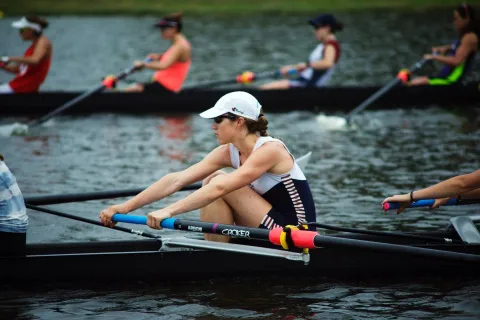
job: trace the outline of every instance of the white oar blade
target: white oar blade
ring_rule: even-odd
[[[28,125],[16,122],[12,124],[0,125],[0,136],[12,136],[16,135],[20,136],[27,135],[28,133]]]
[[[328,116],[321,114],[320,114],[316,116],[316,120],[319,125],[321,129],[329,131],[334,131],[341,130],[339,131],[347,130],[348,128],[346,119],[342,117],[334,116]]]

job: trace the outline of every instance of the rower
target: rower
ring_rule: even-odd
[[[439,74],[431,78],[427,77],[418,77],[409,82],[409,85],[449,85],[458,83],[465,78],[472,68],[476,53],[478,49],[480,32],[480,23],[476,17],[474,9],[470,6],[465,4],[460,4],[453,12],[453,21],[455,29],[460,38],[451,45],[446,45],[432,48],[433,54],[425,54],[423,58],[427,59],[437,61],[444,65]]]
[[[0,93],[24,93],[37,92],[46,78],[50,68],[52,53],[52,43],[46,36],[42,34],[44,29],[48,27],[48,22],[41,18],[34,16],[28,16],[12,23],[13,28],[19,29],[21,39],[25,41],[31,41],[32,43],[25,52],[23,57],[17,56],[5,56],[1,57],[0,68],[17,76],[8,83],[0,84]]]
[[[413,191],[408,194],[396,195],[386,198],[382,203],[382,205],[388,202],[395,202],[400,204],[400,208],[398,209],[397,214],[401,213],[415,201],[426,199],[436,199],[432,207],[432,208],[436,208],[447,203],[450,199],[455,198],[458,200],[463,199],[476,199],[480,198],[480,170],[477,170],[472,173],[456,176],[446,180],[424,189]]]
[[[156,29],[160,27],[162,38],[167,40],[171,40],[172,44],[168,50],[164,53],[151,53],[146,57],[154,61],[149,62],[135,61],[134,64],[137,68],[148,68],[156,71],[153,76],[151,83],[138,83],[123,90],[129,92],[152,92],[159,93],[166,92],[170,93],[175,92],[179,92],[189,72],[191,61],[191,46],[188,40],[181,32],[183,26],[181,13],[175,13],[167,16],[155,24]]]
[[[111,206],[101,211],[100,217],[105,225],[113,226],[111,219],[116,212],[126,214],[153,202],[160,200],[178,191],[185,186],[203,179],[202,187],[185,198],[165,208],[148,214],[148,224],[151,228],[160,229],[160,223],[163,219],[199,209],[201,221],[268,229],[289,225],[297,225],[316,221],[315,205],[307,179],[293,156],[283,142],[268,135],[267,130],[268,122],[257,99],[250,94],[242,91],[227,93],[212,107],[199,115],[204,118],[213,119],[212,129],[220,145],[212,151],[201,161],[182,171],[168,174],[131,199],[123,203]],[[229,242],[229,237],[216,235],[204,235],[207,240]],[[228,174],[219,170],[228,167],[234,168],[233,173]]]
[[[334,33],[343,29],[343,24],[338,21],[332,14],[322,14],[308,21],[311,26],[313,26],[316,39],[321,42],[313,51],[306,62],[302,62],[294,65],[288,65],[281,68],[281,75],[286,75],[294,73],[299,73],[299,78],[294,80],[283,79],[262,85],[260,88],[264,90],[275,89],[303,88],[308,87],[321,87],[326,85],[329,81],[333,73],[335,67],[340,57],[340,45]]]
[[[28,218],[24,201],[22,194],[17,184],[15,177],[4,162],[4,158],[0,153],[0,244],[0,256],[25,255],[26,235],[28,224]]]

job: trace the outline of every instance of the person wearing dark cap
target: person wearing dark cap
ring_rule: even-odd
[[[453,21],[454,27],[458,35],[458,39],[452,44],[432,48],[433,54],[429,53],[424,55],[425,59],[437,61],[444,65],[440,72],[432,78],[422,76],[414,79],[407,84],[412,85],[449,85],[458,83],[464,79],[472,69],[475,60],[475,56],[478,50],[480,33],[480,22],[475,12],[474,8],[466,4],[460,4],[453,12]]]
[[[134,65],[139,68],[146,68],[155,70],[151,83],[138,83],[123,90],[129,92],[154,92],[156,93],[167,92],[171,93],[180,91],[189,71],[191,62],[191,47],[190,43],[182,33],[182,13],[175,13],[167,16],[153,26],[161,30],[162,39],[171,40],[172,44],[168,50],[164,53],[150,53],[147,57],[153,61],[147,63],[140,61],[135,61]]]
[[[284,75],[292,74],[292,70],[300,76],[294,80],[284,79],[268,83],[259,87],[264,90],[275,89],[285,89],[302,87],[320,87],[326,85],[330,79],[337,63],[340,57],[340,44],[337,40],[335,33],[343,29],[343,24],[338,21],[332,14],[322,14],[308,21],[308,23],[314,28],[314,32],[316,39],[321,42],[311,53],[307,61],[291,65],[281,67],[281,74]]]

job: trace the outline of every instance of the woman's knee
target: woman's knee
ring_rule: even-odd
[[[209,183],[216,177],[220,175],[227,175],[227,173],[221,170],[219,170],[213,173],[203,180],[202,185],[203,186],[207,185]]]

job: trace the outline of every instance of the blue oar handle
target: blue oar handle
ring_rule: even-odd
[[[422,207],[430,207],[434,204],[435,200],[436,199],[426,199],[424,200],[420,200],[412,203],[409,207],[409,208]],[[398,203],[392,202],[388,202],[383,205],[383,207],[385,211],[390,210],[395,210],[400,208],[400,204]],[[446,206],[457,205],[457,201],[454,197],[447,202],[448,203],[443,205]]]
[[[112,221],[115,222],[120,222],[145,225],[147,224],[147,217],[145,216],[132,215],[120,214],[114,214],[112,217]],[[176,219],[177,218],[166,218],[168,219],[164,219],[161,223],[161,227],[163,228],[170,229],[174,230],[174,223]]]

